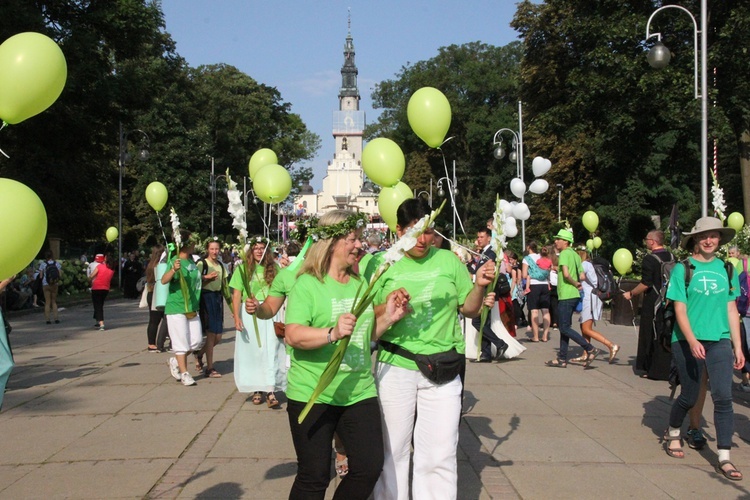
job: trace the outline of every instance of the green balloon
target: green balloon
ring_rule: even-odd
[[[599,218],[597,214],[593,211],[588,211],[583,214],[582,221],[584,226],[590,233],[594,233],[597,229],[599,224]]]
[[[633,262],[633,258],[632,254],[628,249],[624,248],[620,248],[614,253],[612,261],[613,265],[620,275],[624,275],[628,273],[631,268]]]
[[[416,91],[409,100],[407,107],[407,116],[409,124],[416,135],[432,148],[438,148],[442,144],[451,124],[451,106],[445,95],[440,91],[432,87],[423,87]]]
[[[393,187],[399,182],[404,173],[405,167],[405,160],[404,155],[400,147],[393,141],[386,138],[377,138],[368,142],[362,153],[362,166],[365,173],[372,181],[382,187]]]
[[[744,217],[741,213],[737,212],[733,212],[728,216],[727,221],[727,226],[731,228],[735,229],[735,231],[741,231],[744,226]]]
[[[113,227],[109,227],[106,231],[106,237],[107,241],[111,243],[117,239],[119,234],[118,230],[116,227],[112,226]]]
[[[16,124],[42,112],[55,102],[63,90],[67,77],[67,67],[64,55],[56,42],[43,34],[32,32],[26,32],[12,36],[0,45],[0,119],[10,124]]]
[[[593,245],[595,249],[596,249],[600,248],[603,242],[602,241],[601,237],[597,236],[593,238]]]
[[[396,232],[397,219],[396,215],[398,207],[407,199],[413,196],[406,186],[406,189],[393,187],[386,187],[381,190],[378,199],[378,208],[382,219],[392,231]]]
[[[591,252],[594,248],[594,240],[592,239],[588,239],[586,242],[586,247],[589,252]]]
[[[253,188],[256,195],[263,201],[270,204],[276,204],[284,201],[291,191],[292,181],[290,174],[283,166],[275,164],[265,166],[258,170],[253,181]]]
[[[399,181],[393,188],[399,192],[405,200],[413,197],[413,192],[409,186],[403,182]]]
[[[5,214],[0,219],[0,281],[23,271],[30,264],[37,255],[45,240],[47,231],[47,217],[45,207],[35,192],[23,184],[11,179],[0,178],[0,214]]]
[[[165,186],[161,182],[155,181],[147,186],[145,194],[147,202],[158,213],[166,204],[168,200],[168,192]]]
[[[255,180],[255,176],[262,167],[269,165],[278,164],[278,159],[276,154],[273,150],[266,148],[262,148],[255,152],[251,157],[248,165],[249,175],[251,180]]]

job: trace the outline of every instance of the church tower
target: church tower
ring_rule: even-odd
[[[343,50],[344,62],[341,68],[341,85],[338,96],[339,109],[333,112],[333,122],[332,133],[335,144],[333,159],[328,161],[326,176],[323,180],[321,192],[315,195],[303,188],[299,202],[302,204],[306,214],[321,214],[334,209],[347,209],[377,215],[377,196],[372,192],[371,183],[366,182],[361,163],[361,158],[363,147],[363,134],[365,126],[365,113],[359,109],[360,97],[357,82],[358,71],[355,61],[355,51],[351,29],[351,15],[348,17],[348,31]]]

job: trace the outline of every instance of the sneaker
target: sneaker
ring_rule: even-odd
[[[98,330],[100,326],[97,322],[93,327],[93,329],[97,330],[97,328]]]
[[[54,321],[55,324],[59,324],[61,322],[57,319],[55,320]]]
[[[196,383],[192,376],[187,372],[185,372],[181,374],[181,383],[185,386],[191,386],[196,385]]]
[[[105,327],[106,326],[102,325],[98,327],[99,331],[105,331]]]
[[[703,448],[707,441],[705,437],[700,429],[689,429],[687,432],[686,437],[689,447],[696,450],[700,450]]]
[[[171,374],[177,381],[181,381],[181,377],[178,364],[176,358],[174,357],[170,357],[167,363],[169,367]]]
[[[743,382],[738,385],[739,390],[743,392],[750,392],[750,384],[748,383]]]

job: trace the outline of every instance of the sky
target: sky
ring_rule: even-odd
[[[478,41],[501,47],[519,38],[510,25],[516,6],[516,0],[466,0],[462,1],[404,0],[161,0],[167,31],[176,43],[177,52],[192,66],[224,63],[235,67],[260,83],[277,88],[283,101],[290,103],[292,112],[299,114],[309,130],[321,136],[321,146],[315,159],[299,165],[312,168],[314,176],[310,183],[316,191],[321,189],[328,161],[333,158],[332,115],[337,108],[343,60],[343,49],[348,30],[348,18],[351,13],[351,32],[355,49],[361,110],[365,111],[367,123],[373,123],[380,112],[372,108],[371,94],[376,83],[395,78],[403,66],[436,57],[439,47]]]

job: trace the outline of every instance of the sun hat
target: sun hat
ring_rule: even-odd
[[[103,263],[104,261],[104,254],[96,254],[95,258],[95,262],[99,263]]]
[[[554,238],[556,240],[560,239],[568,242],[572,244],[573,242],[573,235],[571,231],[564,229],[560,229],[557,234]]]
[[[720,241],[719,245],[723,245],[730,242],[732,240],[736,233],[735,229],[723,226],[721,220],[715,217],[702,217],[696,221],[691,231],[683,233],[680,245],[682,249],[689,249],[693,237],[699,234],[711,231],[719,232],[720,236]]]

